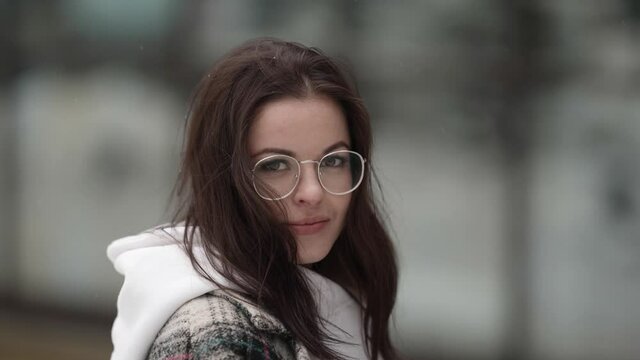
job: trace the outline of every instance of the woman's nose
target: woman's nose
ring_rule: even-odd
[[[294,201],[297,203],[304,203],[312,205],[315,205],[319,203],[324,195],[324,190],[318,179],[316,167],[317,166],[314,162],[313,164],[301,164],[300,177],[294,196]]]

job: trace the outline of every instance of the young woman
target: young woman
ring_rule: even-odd
[[[111,359],[294,359],[333,358],[392,359],[397,357],[389,337],[389,320],[396,297],[397,271],[393,246],[378,213],[372,193],[371,130],[369,116],[350,76],[333,60],[316,49],[274,39],[256,39],[241,46],[223,57],[200,82],[193,100],[186,127],[185,148],[176,194],[182,203],[172,224],[113,242],[108,249],[109,258],[125,279],[118,301],[118,314],[112,330],[114,349]]]

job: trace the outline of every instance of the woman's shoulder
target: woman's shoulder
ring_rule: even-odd
[[[259,359],[303,359],[308,357],[305,349],[301,348],[280,321],[259,307],[232,293],[217,290],[188,301],[175,311],[159,332],[148,353],[148,360],[175,359],[242,359],[246,358]]]

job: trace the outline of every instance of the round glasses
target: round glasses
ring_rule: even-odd
[[[256,163],[252,171],[254,189],[260,197],[266,200],[281,200],[292,194],[299,182],[302,164],[313,163],[317,164],[317,174],[319,182],[326,192],[335,195],[345,195],[351,193],[361,184],[364,174],[364,167],[366,160],[359,153],[348,150],[339,150],[324,155],[319,161],[313,160],[305,160],[299,161],[291,156],[279,154],[265,157]]]

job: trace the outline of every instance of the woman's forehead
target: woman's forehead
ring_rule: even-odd
[[[326,97],[312,97],[303,99],[289,98],[279,99],[263,106],[257,115],[249,131],[248,146],[250,154],[254,156],[269,149],[281,149],[286,150],[298,156],[318,156],[337,143],[342,143],[349,147],[349,133],[345,117],[339,106],[332,100]]]

